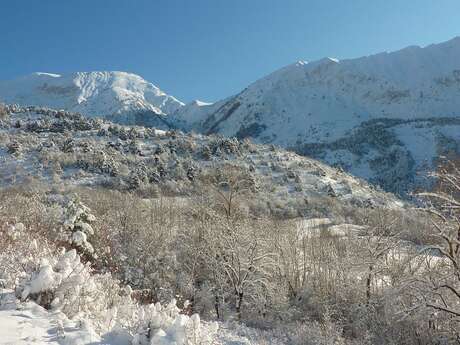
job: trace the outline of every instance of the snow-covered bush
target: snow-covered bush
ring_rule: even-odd
[[[67,317],[84,321],[90,321],[95,329],[100,333],[110,331],[115,328],[124,329],[128,331],[135,329],[136,325],[132,317],[138,306],[131,300],[129,288],[123,288],[108,274],[95,274],[88,263],[83,264],[75,249],[67,251],[63,249],[60,254],[56,256],[50,255],[42,259],[33,272],[24,272],[16,287],[16,295],[22,300],[32,300],[47,309],[58,310],[64,313]]]
[[[0,216],[0,279],[2,287],[12,289],[17,285],[20,279],[35,270],[37,262],[49,255],[50,251],[55,247],[36,234],[31,232],[24,224],[19,222],[15,223],[4,222]]]
[[[175,299],[163,308],[159,303],[141,306],[131,299],[132,290],[128,287],[123,289],[110,274],[95,274],[89,263],[83,264],[75,248],[68,250],[62,249],[57,255],[55,246],[49,244],[42,238],[33,239],[27,228],[21,223],[10,224],[5,222],[0,224],[1,249],[0,254],[0,278],[4,287],[15,288],[16,295],[23,301],[32,300],[47,309],[63,312],[67,317],[89,324],[100,334],[114,332],[125,334],[127,339],[133,339],[133,344],[188,345],[201,345],[212,344],[213,338],[217,331],[217,325],[213,323],[202,323],[198,315],[187,316],[177,307]]]
[[[139,308],[136,314],[139,321],[139,327],[134,337],[132,344],[136,345],[211,345],[218,329],[217,323],[202,324],[199,315],[195,314],[190,317],[182,313],[176,304],[176,300],[173,299],[169,304],[164,307],[159,303],[149,305]]]
[[[93,280],[90,275],[91,270],[88,265],[82,264],[76,250],[67,251],[63,250],[58,257],[42,258],[36,270],[28,276],[25,276],[16,289],[17,294],[23,300],[30,298],[34,300],[39,304],[47,308],[68,308],[67,314],[74,314],[79,311],[77,305],[88,301],[76,300],[87,294],[82,292],[89,292],[95,288]]]

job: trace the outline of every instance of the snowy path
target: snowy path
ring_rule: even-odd
[[[102,345],[101,339],[91,330],[84,327],[80,327],[76,322],[68,320],[61,312],[51,313],[34,303],[30,302],[17,306],[12,295],[4,292],[0,294],[1,305],[0,312],[0,345],[86,345]],[[6,299],[11,301],[8,303],[4,303]]]
[[[48,315],[43,315],[45,311],[39,310],[38,306],[30,307],[30,309],[20,310],[9,310],[0,312],[0,344],[13,344],[17,345],[28,344],[58,344],[57,324],[52,324],[53,320],[48,317]]]

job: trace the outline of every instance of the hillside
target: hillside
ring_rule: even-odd
[[[379,206],[400,208],[403,204],[390,194],[376,190],[365,182],[315,160],[270,146],[253,144],[249,142],[215,136],[205,136],[150,128],[122,126],[98,119],[88,119],[79,114],[36,107],[24,107],[11,106],[7,108],[9,114],[0,124],[0,182],[5,186],[23,183],[31,177],[46,184],[61,183],[65,185],[104,186],[113,189],[138,191],[148,193],[158,188],[168,195],[181,196],[193,195],[199,187],[232,172],[248,181],[246,191],[255,195],[252,207],[267,209],[273,213],[293,217],[318,212],[323,215],[332,211],[326,206],[328,198],[345,207],[370,207]]]

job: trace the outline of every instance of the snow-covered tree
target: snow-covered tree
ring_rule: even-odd
[[[61,230],[59,239],[68,243],[70,247],[75,249],[86,258],[91,259],[97,258],[97,255],[94,250],[93,246],[90,242],[90,237],[94,235],[94,230],[91,224],[96,220],[95,216],[91,213],[91,210],[80,201],[77,197],[70,198],[64,206],[63,215],[64,216],[62,229]]]

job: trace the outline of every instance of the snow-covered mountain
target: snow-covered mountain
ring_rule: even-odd
[[[460,151],[460,36],[447,42],[422,48],[413,46],[391,53],[384,53],[355,59],[341,60],[327,58],[309,63],[301,61],[285,67],[255,82],[238,94],[213,104],[193,103],[180,108],[173,115],[174,123],[187,130],[193,129],[205,133],[219,133],[227,136],[250,137],[259,142],[276,144],[323,160],[328,163],[339,165],[357,175],[378,183],[389,190],[401,192],[422,182],[415,173],[431,168],[439,155]]]
[[[120,122],[130,124],[162,125],[166,114],[173,112],[184,104],[173,97],[168,95],[151,83],[136,75],[123,72],[78,72],[65,75],[61,75],[46,73],[36,73],[13,80],[0,82],[0,101],[7,103],[16,103],[22,105],[36,105],[62,109],[81,113],[88,116],[102,116]]]
[[[388,190],[403,193],[425,183],[424,174],[435,166],[439,156],[460,153],[460,36],[449,41],[424,47],[411,46],[395,52],[378,54],[354,59],[341,60],[326,58],[309,63],[301,61],[287,66],[253,83],[238,94],[212,104],[196,101],[185,105],[139,76],[122,72],[99,72],[77,73],[62,76],[53,74],[37,73],[11,81],[0,82],[0,102],[44,106],[78,112],[91,117],[101,116],[123,124],[135,124],[165,128],[172,127],[204,133],[219,133],[225,136],[248,137],[259,143],[272,143],[341,167],[358,176],[380,185]]]

